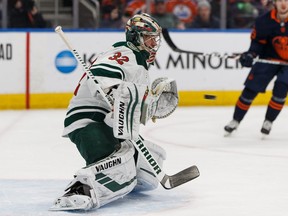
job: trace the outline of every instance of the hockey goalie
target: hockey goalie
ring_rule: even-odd
[[[82,77],[69,104],[65,120],[63,136],[68,137],[76,146],[79,152],[86,162],[86,166],[80,169],[75,173],[74,178],[65,189],[62,196],[55,200],[50,210],[87,210],[100,207],[124,196],[134,190],[152,190],[158,187],[159,182],[147,164],[144,157],[139,154],[131,142],[139,136],[140,124],[145,125],[148,121],[167,117],[176,109],[178,102],[178,94],[175,80],[167,78],[159,78],[150,83],[148,73],[148,64],[153,64],[160,45],[161,28],[155,19],[147,14],[141,14],[133,16],[126,24],[126,41],[116,43],[108,50],[100,54],[90,68],[90,70],[98,83],[85,73]],[[164,149],[152,142],[145,140],[145,144],[157,162],[161,167],[166,156]],[[99,86],[113,102],[113,108],[104,100],[103,95],[99,93]]]

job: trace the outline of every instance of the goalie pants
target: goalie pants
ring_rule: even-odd
[[[76,144],[77,148],[81,155],[85,160],[87,165],[94,163],[107,157],[116,150],[120,148],[120,142],[123,141],[114,137],[112,128],[108,126],[103,122],[95,122],[89,124],[85,127],[72,132],[68,135],[71,141]]]

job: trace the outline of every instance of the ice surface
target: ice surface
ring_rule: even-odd
[[[155,191],[143,193],[132,193],[121,199],[99,209],[87,212],[50,212],[48,209],[56,197],[62,194],[62,191],[72,178],[75,171],[84,166],[84,162],[78,153],[74,145],[67,139],[61,137],[65,110],[34,110],[0,111],[0,216],[47,216],[87,215],[108,216],[117,215],[130,216],[145,215],[166,216],[170,215],[193,216],[282,216],[288,213],[288,112],[285,106],[273,126],[270,135],[263,140],[260,131],[264,118],[266,107],[252,107],[236,132],[230,137],[224,137],[223,126],[231,120],[234,107],[205,107],[179,108],[169,117],[141,128],[141,135],[146,139],[153,141],[166,149],[168,156],[163,168],[167,174],[171,175],[191,165],[197,165],[200,171],[200,177],[186,184],[171,190],[166,190],[160,187]]]

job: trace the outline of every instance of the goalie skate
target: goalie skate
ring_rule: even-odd
[[[49,210],[52,211],[60,211],[79,210],[88,210],[92,208],[93,207],[93,203],[92,200],[89,196],[83,195],[74,195],[70,196],[65,196],[57,198],[53,205]]]

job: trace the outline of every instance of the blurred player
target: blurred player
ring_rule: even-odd
[[[253,59],[257,57],[264,59],[268,59],[282,61],[288,61],[288,0],[275,0],[274,3],[275,8],[255,20],[255,24],[251,36],[251,42],[249,50],[241,55],[240,60],[241,65],[245,67],[252,67],[250,72],[245,82],[245,87],[240,96],[236,104],[233,116],[233,120],[228,124],[224,128],[228,135],[238,128],[240,123],[249,109],[253,101],[259,92],[264,93],[268,85],[275,76],[275,80],[271,98],[268,105],[264,122],[261,129],[262,134],[267,135],[270,133],[273,123],[284,106],[287,94],[288,86],[288,67],[286,66],[262,63],[257,63],[253,64]]]

